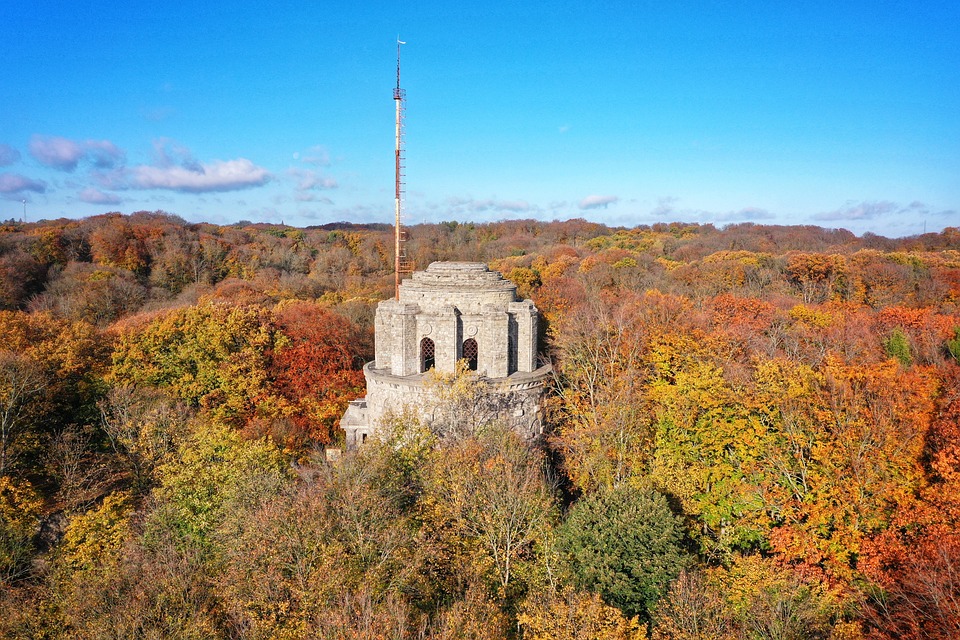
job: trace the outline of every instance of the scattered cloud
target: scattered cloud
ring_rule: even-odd
[[[954,209],[936,210],[922,201],[913,201],[906,205],[888,201],[848,201],[836,210],[819,213],[810,218],[816,222],[841,222],[853,230],[863,232],[867,231],[880,232],[891,237],[900,237],[942,229],[946,218],[947,225],[957,218],[957,213]],[[927,227],[928,218],[931,222],[931,228]]]
[[[129,188],[128,181],[128,169],[120,167],[105,171],[99,171],[95,170],[90,172],[90,176],[93,181],[101,187],[107,189],[125,189]]]
[[[20,160],[21,156],[19,151],[8,145],[0,143],[0,166],[8,166],[13,164]]]
[[[887,201],[866,201],[864,202],[848,202],[843,206],[833,211],[825,212],[814,215],[812,219],[818,221],[852,221],[871,220],[894,213],[902,213],[915,210],[910,207],[916,205],[922,206],[921,203],[916,202],[904,209],[895,203]]]
[[[611,195],[589,195],[580,201],[578,207],[582,210],[602,208],[607,208],[609,204],[613,204],[619,201],[619,197]]]
[[[111,168],[123,163],[124,158],[124,152],[111,142],[106,140],[94,141],[96,140],[88,140],[83,145],[87,156],[96,168],[103,169]]]
[[[158,167],[165,168],[175,166],[179,166],[190,169],[195,170],[199,168],[200,164],[193,155],[189,148],[168,138],[158,138],[153,141],[153,164]]]
[[[81,191],[78,196],[81,201],[93,204],[118,204],[122,201],[120,197],[115,194],[106,193],[94,188],[90,187]]]
[[[538,207],[524,200],[508,200],[495,198],[477,199],[467,197],[453,196],[443,201],[442,205],[431,204],[427,206],[444,216],[463,217],[477,216],[489,218],[493,215],[507,215],[522,213],[529,213],[538,211]]]
[[[479,211],[496,210],[514,212],[528,212],[535,208],[524,200],[484,200],[473,203],[474,210]]]
[[[123,162],[124,152],[111,142],[106,140],[90,140],[79,142],[62,137],[33,135],[29,144],[30,154],[43,165],[64,171],[71,172],[75,170],[81,161],[88,160],[96,167],[101,169],[114,167]]]
[[[657,204],[648,215],[649,219],[658,222],[664,222],[685,221],[703,223],[715,223],[722,224],[776,219],[777,216],[766,209],[758,207],[745,207],[737,210],[721,211],[716,211],[694,208],[678,207],[679,198],[672,196],[668,196],[657,199]]]
[[[131,169],[130,183],[134,188],[149,189],[164,189],[182,192],[194,193],[231,191],[264,185],[272,178],[271,174],[264,168],[257,166],[247,159],[241,158],[233,160],[204,163],[191,163],[187,165],[169,166],[138,166]]]
[[[446,199],[444,203],[447,207],[456,209],[468,206],[474,199],[457,196],[452,196]]]
[[[74,171],[84,155],[84,151],[79,143],[65,138],[34,135],[29,144],[30,153],[41,163],[50,167],[66,171]]]
[[[674,205],[679,201],[679,198],[672,196],[667,196],[658,199],[658,204],[651,212],[652,216],[659,219],[665,218],[677,214],[677,211]]]
[[[47,186],[45,182],[31,179],[18,174],[8,173],[2,173],[0,176],[0,193],[7,194],[15,194],[29,191],[39,193],[45,193]]]
[[[776,216],[767,210],[762,208],[754,207],[747,207],[740,210],[716,213],[708,212],[700,212],[705,214],[705,219],[720,222],[749,222],[753,221],[774,219]]]
[[[117,196],[99,190],[157,189],[188,193],[226,192],[265,185],[272,179],[272,173],[244,158],[225,161],[217,160],[205,163],[196,159],[188,148],[165,137],[154,141],[152,163],[133,166],[114,166],[113,158],[122,158],[122,154],[112,143],[89,141],[86,145],[87,152],[94,166],[89,175],[95,186],[83,191],[92,201],[112,203]]]
[[[297,189],[301,191],[334,189],[338,187],[338,183],[335,179],[323,176],[320,172],[308,169],[290,168],[287,173],[298,180]]]
[[[330,205],[334,204],[330,198],[318,196],[313,193],[300,191],[294,197],[297,202],[315,202]]]
[[[380,207],[376,207],[365,204],[357,204],[347,207],[340,207],[328,212],[323,212],[323,218],[330,220],[354,222],[367,222],[377,220],[386,220],[386,210]],[[315,217],[308,214],[312,213],[304,209],[301,213],[307,217]],[[313,212],[319,219],[321,212]],[[389,217],[392,221],[392,210]]]
[[[564,134],[568,132],[571,128],[569,124],[565,124],[558,127],[558,130],[560,134]]]
[[[331,162],[330,156],[328,151],[323,145],[314,145],[307,150],[304,154],[294,154],[296,159],[299,155],[302,162],[319,166],[329,166]]]

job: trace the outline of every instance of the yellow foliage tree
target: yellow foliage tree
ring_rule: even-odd
[[[647,638],[646,628],[635,617],[627,619],[619,609],[605,604],[599,595],[574,591],[568,588],[559,593],[549,593],[533,597],[524,602],[517,620],[524,640],[643,640]]]

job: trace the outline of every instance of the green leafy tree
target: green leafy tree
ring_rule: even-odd
[[[960,362],[960,327],[954,327],[954,338],[947,340],[946,345],[948,352],[957,362]]]
[[[913,360],[910,345],[907,337],[902,330],[898,326],[883,343],[886,352],[888,356],[896,359],[905,367],[911,366]]]
[[[570,566],[579,587],[599,593],[608,603],[619,608],[628,616],[638,615],[645,619],[656,602],[666,591],[668,585],[691,560],[684,548],[684,537],[681,523],[671,510],[664,496],[651,488],[640,488],[623,484],[611,489],[602,489],[583,498],[574,505],[559,534],[561,543],[568,551]]]

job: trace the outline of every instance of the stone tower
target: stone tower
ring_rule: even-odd
[[[367,391],[365,398],[351,402],[341,421],[348,449],[356,447],[376,431],[384,413],[407,406],[416,408],[427,425],[433,421],[431,386],[427,384],[431,368],[440,373],[454,373],[461,358],[486,383],[484,387],[498,408],[497,417],[527,436],[533,437],[541,433],[539,403],[544,384],[551,371],[550,365],[539,365],[537,350],[538,311],[531,301],[518,299],[515,285],[481,263],[467,262],[434,262],[424,271],[416,272],[400,285],[398,298],[379,302],[375,322],[375,360],[364,367]]]

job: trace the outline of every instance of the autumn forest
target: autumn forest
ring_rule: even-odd
[[[442,438],[421,423],[415,411],[398,407],[379,437],[343,455],[339,418],[348,402],[364,394],[362,366],[372,358],[374,309],[393,293],[392,227],[341,223],[302,229],[268,224],[197,225],[162,212],[0,225],[0,638],[460,639],[879,640],[960,637],[960,229],[900,239],[810,227],[679,224],[613,228],[583,220],[424,224],[410,227],[409,253],[420,270],[435,260],[483,261],[512,281],[540,309],[541,352],[555,370],[544,401],[544,437],[532,443],[478,413],[483,384],[469,373],[437,380],[458,428]]]

